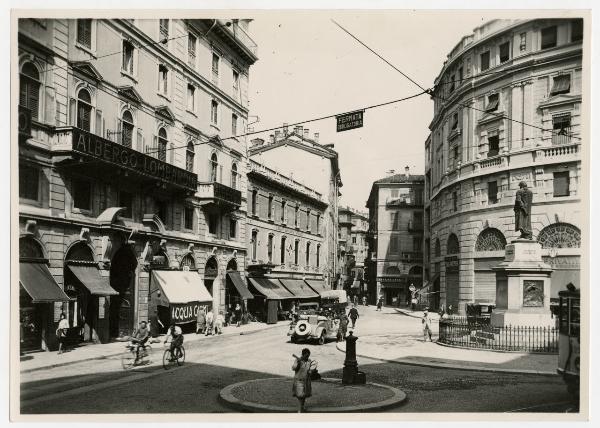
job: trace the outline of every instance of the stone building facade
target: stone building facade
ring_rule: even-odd
[[[225,299],[226,270],[245,270],[246,140],[235,136],[244,131],[248,114],[248,78],[250,66],[257,60],[255,44],[247,34],[249,20],[121,19],[20,19],[18,32],[19,102],[19,211],[22,325],[34,319],[33,327],[23,329],[32,349],[50,349],[56,346],[54,332],[61,312],[66,314],[71,326],[71,334],[84,340],[102,342],[131,333],[141,320],[150,320],[154,334],[163,329],[164,322],[191,322],[191,318],[172,318],[178,314],[197,312],[199,304],[222,309]],[[173,271],[185,276],[192,272],[193,288],[187,291],[191,302],[176,302],[181,308],[174,312],[165,307],[174,283],[163,283],[154,272]],[[43,281],[68,293],[69,301],[42,297],[44,290],[32,290],[31,273],[49,271]]]
[[[423,199],[424,177],[418,174],[410,174],[407,166],[404,173],[392,175],[374,182],[366,206],[369,210],[369,229],[367,235],[369,247],[369,255],[365,263],[368,299],[370,303],[375,303],[381,296],[386,304],[404,305],[411,297],[410,285],[417,289],[421,288],[423,273]]]
[[[351,295],[361,296],[365,293],[364,280],[364,261],[368,253],[368,246],[366,238],[368,227],[368,215],[360,212],[349,207],[343,207],[338,210],[338,273],[343,288]]]
[[[433,119],[430,125],[431,133],[425,144],[426,192],[425,221],[428,227],[425,238],[426,260],[424,279],[430,283],[432,295],[441,297],[431,303],[449,305],[463,313],[466,303],[495,304],[495,274],[492,268],[503,260],[505,244],[519,235],[514,230],[514,197],[520,182],[525,182],[533,192],[532,222],[534,238],[542,244],[544,258],[553,268],[551,298],[570,281],[579,287],[579,266],[581,254],[582,192],[582,58],[583,19],[536,19],[532,20],[495,20],[482,25],[461,39],[449,55],[435,82]]]

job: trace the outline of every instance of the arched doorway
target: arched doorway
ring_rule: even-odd
[[[181,269],[184,271],[196,271],[196,266],[195,261],[192,255],[188,254],[183,257],[183,258],[180,264]]]
[[[120,294],[111,298],[110,306],[109,327],[109,331],[110,337],[122,337],[131,335],[133,331],[134,315],[134,297],[136,270],[138,262],[133,249],[130,245],[125,245],[117,250],[111,262],[110,273],[110,285]]]
[[[43,336],[49,336],[46,331],[51,321],[49,317],[51,309],[51,305],[47,303],[35,303],[32,297],[20,282],[19,291],[19,311],[20,333],[20,352],[37,351],[43,349]],[[31,237],[23,237],[19,239],[19,259],[20,263],[34,263],[47,264],[47,260],[44,253],[42,245],[35,239]]]
[[[211,295],[213,295],[213,284],[218,274],[218,263],[215,257],[210,257],[207,261],[205,266],[204,275],[204,283],[206,288]]]
[[[243,306],[243,300],[235,287],[232,280],[228,274],[226,280],[225,298],[225,302],[226,308],[234,308],[238,303]],[[231,259],[228,263],[226,269],[227,273],[237,271],[237,262],[235,259]]]

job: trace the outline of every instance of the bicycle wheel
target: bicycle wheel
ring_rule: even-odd
[[[170,349],[166,349],[163,354],[163,367],[166,371],[167,370],[171,368],[171,366],[175,364],[175,362],[172,357]]]
[[[136,356],[135,350],[133,349],[127,349],[122,355],[121,361],[123,369],[129,369],[133,367],[135,362]]]
[[[179,353],[178,357],[176,361],[177,365],[180,366],[185,362],[185,349],[182,344],[179,348]]]

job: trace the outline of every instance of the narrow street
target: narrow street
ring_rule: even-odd
[[[21,410],[23,414],[72,413],[211,413],[232,412],[218,398],[219,391],[229,384],[254,379],[277,376],[291,376],[291,353],[298,354],[303,345],[289,343],[286,326],[282,326],[255,333],[215,338],[186,343],[187,358],[184,366],[166,371],[161,366],[162,348],[155,344],[152,365],[124,372],[118,357],[90,361],[22,374],[21,379]],[[497,373],[412,366],[363,358],[358,358],[359,368],[367,374],[368,381],[396,386],[408,394],[408,399],[403,405],[387,410],[391,412],[557,412],[574,411],[576,406],[571,400],[561,379],[555,376]],[[374,307],[359,306],[360,316],[355,333],[359,336],[357,348],[360,354],[360,336],[385,333],[404,333],[409,338],[405,346],[420,339],[420,320],[398,314],[388,307],[377,313]],[[313,358],[319,362],[319,371],[326,377],[341,377],[344,355],[337,349],[334,341],[322,346],[309,343]],[[445,348],[439,346],[441,358]]]

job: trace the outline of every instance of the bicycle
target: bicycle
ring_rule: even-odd
[[[122,355],[121,360],[122,366],[124,370],[130,369],[135,366],[144,365],[150,364],[151,360],[152,351],[152,347],[147,343],[141,346],[140,347],[139,352],[136,352],[136,345],[132,343],[128,343],[126,346],[126,351]]]
[[[185,357],[185,349],[183,345],[181,345],[175,348],[175,352],[177,355],[177,357],[173,357],[170,347],[165,350],[163,354],[163,367],[166,371],[176,364],[178,366],[184,365]]]

